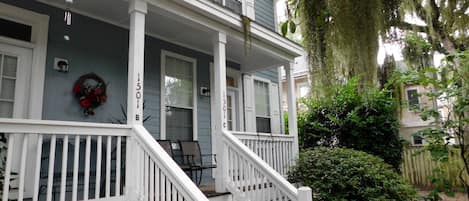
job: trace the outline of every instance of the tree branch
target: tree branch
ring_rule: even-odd
[[[425,33],[427,33],[428,29],[428,27],[427,26],[423,26],[409,23],[408,22],[400,21],[392,24],[392,26],[398,27],[399,28],[403,30],[415,31]]]
[[[426,11],[423,7],[420,1],[418,0],[414,0],[412,1],[414,5],[415,11],[418,17],[422,19],[420,20],[426,21],[427,12]]]

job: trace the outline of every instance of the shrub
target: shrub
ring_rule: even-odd
[[[341,147],[350,148],[366,152],[380,157],[398,171],[401,161],[403,144],[399,135],[399,121],[397,117],[397,105],[390,91],[371,89],[364,91],[360,91],[356,80],[351,80],[347,84],[337,87],[336,92],[330,97],[320,99],[308,98],[305,103],[307,110],[299,115],[298,122],[298,128],[300,140],[300,146],[305,149],[318,146]]]
[[[416,192],[413,187],[405,183],[400,175],[394,171],[391,166],[387,164],[381,159],[375,156],[363,152],[350,149],[318,147],[312,150],[308,150],[300,153],[299,158],[296,165],[291,168],[288,174],[289,181],[301,183],[312,188],[315,196],[314,200],[323,201],[340,201],[344,200],[369,201],[380,201],[385,200],[406,201],[415,200],[416,196]]]

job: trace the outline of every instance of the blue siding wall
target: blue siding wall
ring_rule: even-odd
[[[255,0],[255,21],[260,24],[272,30],[275,30],[275,24],[274,5],[273,0]]]
[[[126,103],[127,85],[128,30],[80,15],[73,13],[73,24],[69,27],[65,26],[63,19],[63,10],[30,0],[0,0],[2,2],[50,16],[48,46],[46,68],[43,113],[43,119],[55,120],[99,122],[107,123],[114,122],[118,119],[122,119],[121,105],[125,107]],[[144,125],[157,140],[159,138],[160,128],[160,58],[162,49],[197,59],[197,90],[201,87],[210,87],[209,66],[213,59],[211,55],[202,53],[151,37],[146,37],[144,92],[145,107],[144,116],[150,115],[151,117]],[[81,75],[94,72],[103,78],[108,85],[108,98],[106,103],[96,109],[96,115],[85,117],[81,108],[71,92],[74,83]],[[203,154],[211,154],[210,116],[210,97],[198,96],[198,136]],[[71,70],[67,73],[61,73],[53,70],[53,61],[55,57],[68,59]],[[227,66],[240,69],[239,63],[227,62]],[[70,41],[63,40],[65,34],[70,36]]]

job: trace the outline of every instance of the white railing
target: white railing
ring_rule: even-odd
[[[290,201],[312,201],[311,188],[304,187],[297,189],[282,176],[270,166],[255,153],[245,145],[236,137],[228,131],[223,131],[221,136],[223,149],[222,157],[223,177],[226,183],[226,188],[230,190],[236,200],[265,201],[277,200]]]
[[[132,129],[134,130],[137,147],[134,151],[139,152],[137,157],[131,160],[144,162],[134,163],[134,170],[141,173],[139,176],[142,185],[140,188],[141,195],[144,195],[143,200],[150,201],[158,201],[162,200],[171,201],[208,201],[208,199],[184,172],[154,139],[146,130],[143,126],[136,126]]]
[[[0,119],[0,133],[7,136],[8,141],[7,158],[5,168],[2,201],[17,200],[49,201],[54,200],[64,201],[69,200],[110,200],[114,201],[135,200],[155,201],[162,200],[209,201],[197,187],[172,159],[159,145],[143,126],[134,126],[73,122],[33,120],[5,119]]]
[[[34,201],[41,200],[73,200],[83,200],[113,198],[117,200],[123,200],[123,192],[122,173],[124,166],[122,157],[125,152],[125,141],[131,131],[130,127],[121,125],[50,121],[9,119],[0,119],[0,132],[8,138],[7,158],[5,166],[3,193],[2,201],[30,199]]]
[[[281,174],[281,175],[286,176],[289,167],[293,164],[294,160],[294,136],[282,134],[255,133],[249,132],[232,132],[235,136],[268,164],[275,170]]]

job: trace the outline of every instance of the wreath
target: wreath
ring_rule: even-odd
[[[106,85],[103,79],[97,75],[93,73],[89,73],[81,76],[75,83],[73,87],[73,92],[75,96],[78,100],[80,105],[84,110],[84,113],[86,116],[95,114],[94,110],[105,102],[107,98],[106,91]]]

